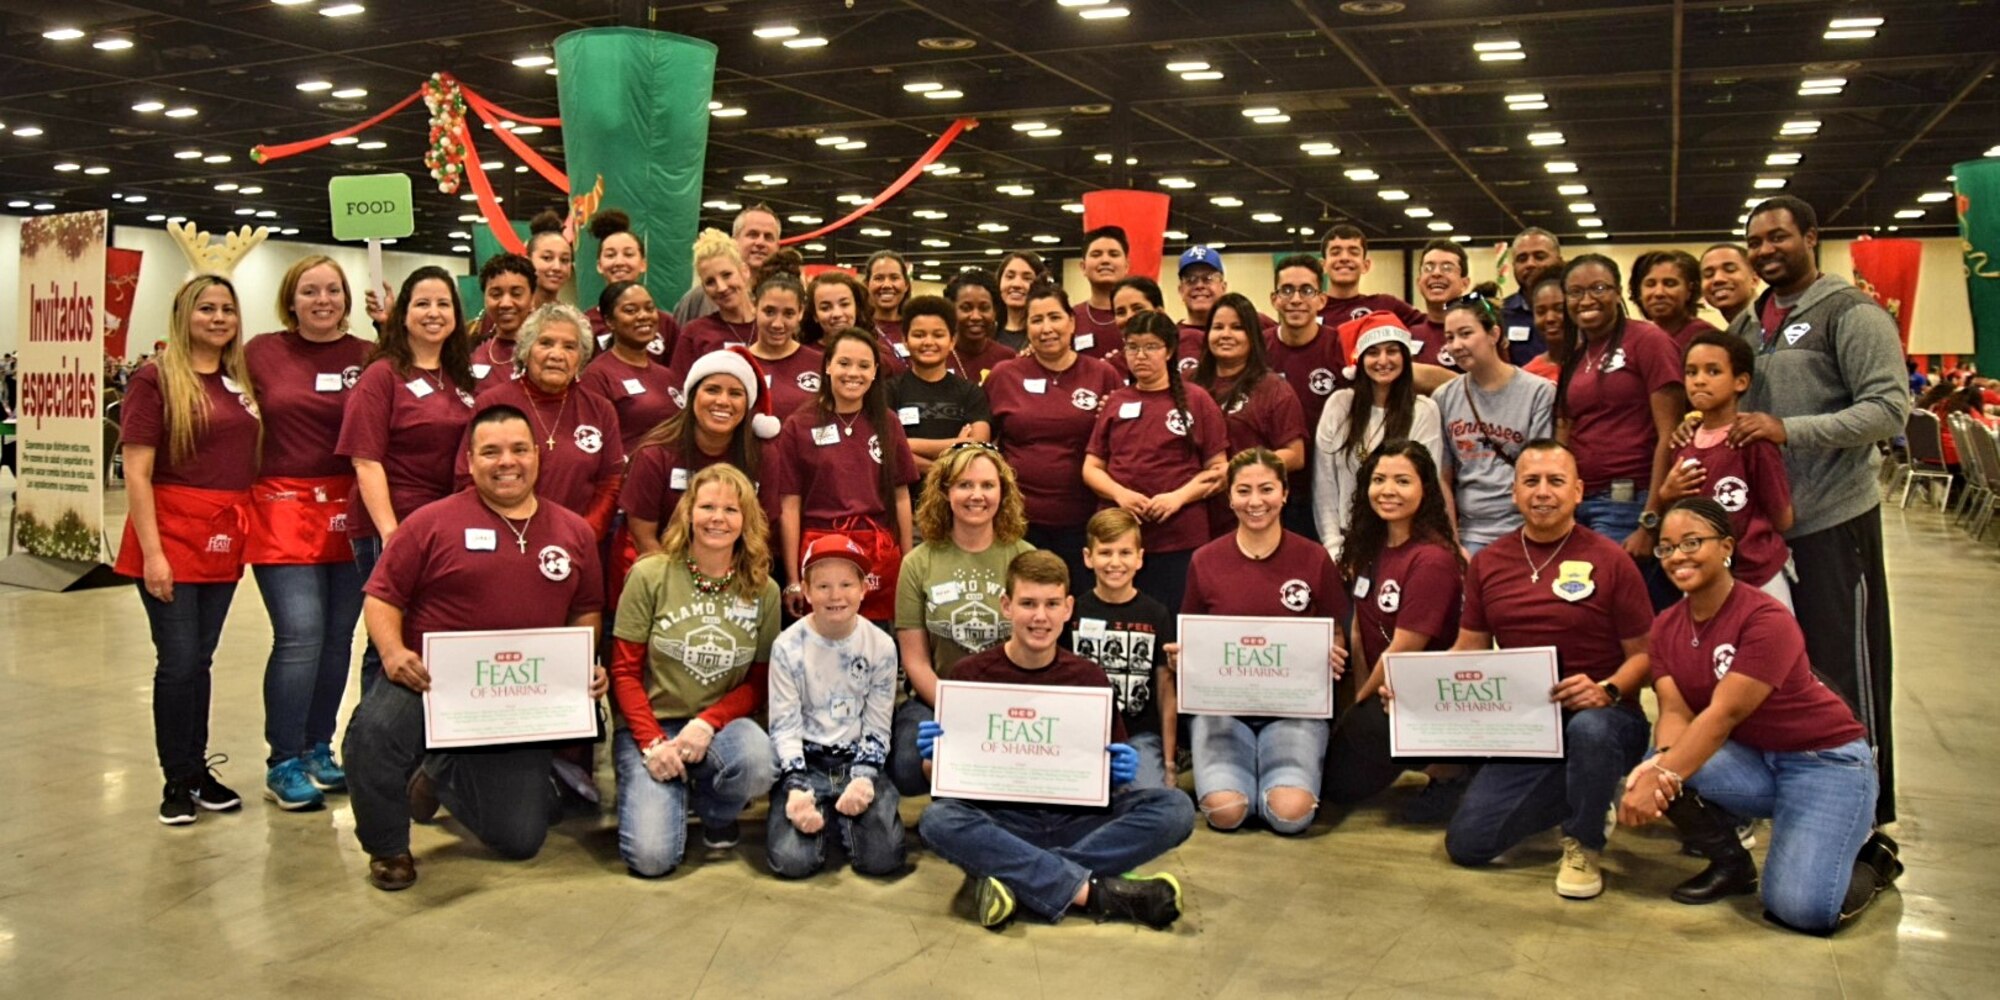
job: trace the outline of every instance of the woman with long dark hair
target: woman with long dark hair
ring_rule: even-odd
[[[564,230],[564,218],[552,209],[544,209],[531,219],[529,236],[524,254],[534,266],[536,277],[530,306],[539,307],[560,300],[560,293],[574,275],[574,249]]]
[[[996,266],[994,275],[999,291],[1000,304],[1004,312],[1000,330],[993,336],[997,342],[1018,353],[1028,350],[1028,337],[1026,320],[1029,290],[1049,278],[1048,267],[1039,254],[1024,249],[1004,254]]]
[[[910,294],[911,287],[908,263],[901,254],[893,250],[883,249],[869,255],[863,270],[868,296],[865,312],[870,322],[870,326],[899,359],[907,360],[907,351],[902,348],[902,309]]]
[[[955,314],[953,361],[959,374],[974,385],[982,385],[995,366],[1016,356],[1016,351],[995,340],[998,307],[1003,294],[994,278],[982,269],[967,269],[954,276],[946,286],[944,296],[952,305]]]
[[[754,484],[763,477],[769,441],[778,431],[780,423],[758,404],[765,392],[762,374],[744,348],[714,352],[698,360],[686,377],[682,391],[687,407],[646,433],[632,453],[619,500],[626,514],[628,536],[614,576],[615,581],[638,558],[659,551],[663,530],[693,475],[712,464],[727,463],[742,471]],[[770,523],[777,524],[779,509],[773,489],[760,490],[758,501]]]
[[[1290,475],[1305,469],[1305,430],[1302,402],[1281,375],[1271,369],[1266,356],[1266,341],[1255,309],[1247,297],[1233,292],[1219,297],[1210,308],[1204,348],[1189,380],[1207,392],[1226,416],[1230,455],[1261,446],[1281,457]],[[1235,527],[1227,496],[1220,494],[1210,499],[1210,534],[1218,536]]]
[[[765,275],[757,284],[751,296],[756,335],[747,348],[767,377],[772,411],[782,419],[815,397],[820,389],[822,354],[818,348],[803,345],[797,338],[804,319],[805,291],[798,279],[799,255],[794,251],[782,248],[766,260]]]
[[[1315,435],[1313,505],[1320,538],[1330,552],[1339,552],[1353,498],[1359,488],[1358,470],[1370,452],[1383,441],[1401,439],[1417,440],[1431,451],[1434,458],[1443,451],[1440,416],[1432,400],[1415,392],[1411,333],[1393,313],[1377,311],[1340,327],[1341,340],[1355,343],[1351,359],[1357,371],[1356,385],[1336,390],[1328,400]]]

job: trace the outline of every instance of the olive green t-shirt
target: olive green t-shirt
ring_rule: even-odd
[[[934,670],[940,678],[949,678],[951,667],[963,657],[989,648],[1007,639],[1011,631],[1000,606],[1008,566],[1015,557],[1035,547],[1019,539],[1011,543],[997,543],[980,552],[970,554],[949,543],[923,543],[901,562],[894,626],[899,630],[922,628],[928,633]]]
[[[768,662],[770,649],[780,630],[780,589],[775,580],[767,580],[760,598],[746,601],[732,592],[710,595],[698,592],[684,561],[655,556],[643,559],[631,570],[619,603],[614,637],[647,645],[646,689],[656,718],[685,719],[699,714],[744,680],[753,662]]]

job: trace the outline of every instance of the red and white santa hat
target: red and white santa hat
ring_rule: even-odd
[[[782,427],[766,390],[765,377],[761,367],[745,347],[730,346],[708,352],[694,362],[684,380],[684,392],[688,407],[694,405],[696,388],[704,379],[717,374],[729,375],[741,383],[747,393],[751,429],[757,438],[768,439],[776,437]]]
[[[1337,332],[1344,348],[1348,363],[1343,373],[1344,377],[1351,380],[1355,377],[1360,359],[1371,348],[1386,341],[1402,344],[1406,359],[1413,353],[1413,337],[1399,317],[1392,312],[1376,310],[1338,326]]]

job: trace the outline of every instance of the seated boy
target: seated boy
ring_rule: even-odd
[[[1178,715],[1173,678],[1168,669],[1164,646],[1175,641],[1175,617],[1160,601],[1138,591],[1133,581],[1145,562],[1140,523],[1129,511],[1113,507],[1098,511],[1087,523],[1083,563],[1093,571],[1093,588],[1076,597],[1076,608],[1063,642],[1065,648],[1100,665],[1112,683],[1121,718],[1139,758],[1138,788],[1174,787]]]
[[[1166,788],[1133,786],[1139,768],[1137,752],[1124,743],[1123,722],[1114,714],[1110,764],[1112,791],[1109,807],[1075,807],[937,798],[923,812],[919,827],[923,840],[977,881],[978,920],[989,929],[1001,929],[1019,905],[1054,923],[1074,907],[1100,919],[1120,917],[1163,929],[1181,915],[1181,886],[1170,874],[1137,875],[1132,869],[1183,842],[1194,829],[1194,809],[1186,795]],[[1111,686],[1099,666],[1060,648],[1059,637],[1073,610],[1067,566],[1057,555],[1039,549],[1018,556],[1009,564],[1001,607],[1013,630],[1007,642],[957,662],[953,680],[1032,685]],[[927,769],[943,727],[928,720],[920,725],[918,745]]]
[[[820,871],[826,854],[822,833],[831,823],[840,834],[856,873],[883,876],[900,870],[905,864],[905,833],[898,814],[899,796],[893,785],[880,779],[889,744],[898,660],[894,641],[878,627],[857,617],[872,567],[869,555],[844,534],[829,534],[815,538],[802,557],[802,575],[812,612],[786,629],[773,644],[770,658],[769,713],[771,736],[780,775],[772,794],[767,833],[767,857],[774,872],[785,878],[803,878]]]

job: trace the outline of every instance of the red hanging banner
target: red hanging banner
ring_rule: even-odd
[[[1868,293],[1896,319],[1903,350],[1907,356],[1913,306],[1916,299],[1922,252],[1921,241],[1905,239],[1875,239],[1864,235],[1853,243],[1850,252],[1856,286]]]
[[[1159,280],[1166,228],[1171,200],[1165,193],[1133,190],[1101,190],[1083,194],[1083,228],[1085,232],[1102,226],[1113,225],[1123,228],[1129,244],[1128,255],[1129,273]]]

